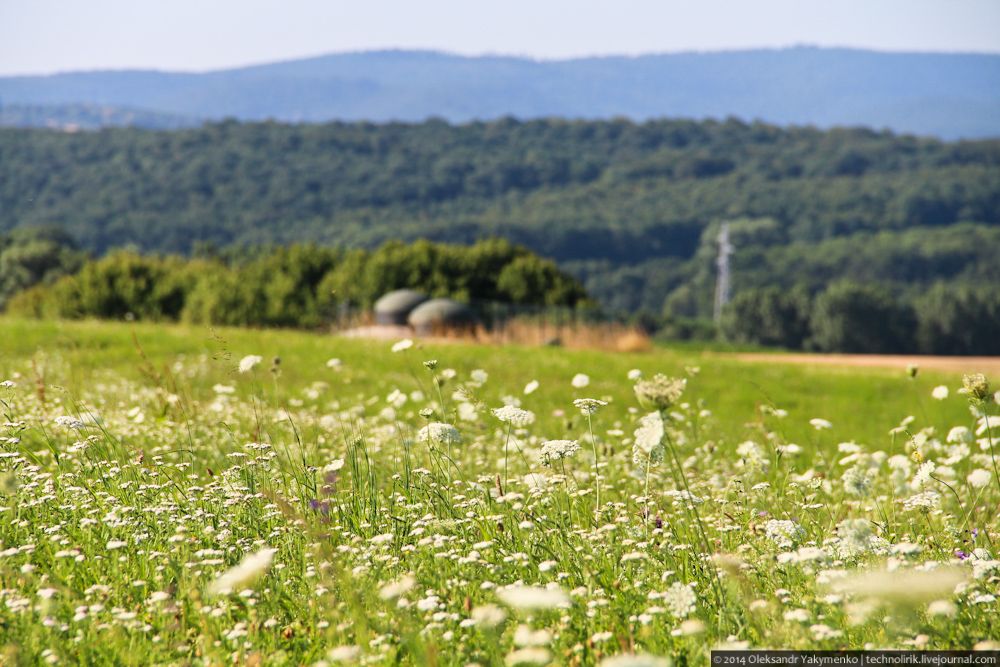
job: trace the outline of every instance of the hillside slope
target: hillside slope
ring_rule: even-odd
[[[99,252],[128,243],[148,251],[190,252],[204,242],[218,246],[303,241],[370,247],[389,239],[428,238],[459,243],[499,235],[553,258],[585,280],[589,291],[614,311],[653,310],[700,317],[710,313],[717,225],[730,220],[737,251],[733,263],[737,290],[760,285],[801,286],[813,292],[843,277],[884,284],[900,292],[914,292],[938,281],[1000,284],[1000,140],[952,143],[860,130],[783,129],[761,124],[673,121],[644,122],[502,121],[455,126],[444,123],[295,125],[226,123],[173,132],[118,129],[72,134],[38,130],[0,130],[0,232],[22,225],[58,225],[69,231],[87,248]]]
[[[778,124],[858,125],[951,138],[1000,136],[1000,55],[901,53],[800,47],[788,49],[689,53],[544,61],[510,57],[465,57],[434,52],[390,51],[341,54],[205,73],[142,71],[106,71],[0,78],[0,101],[8,105],[55,105],[75,103],[144,109],[193,118],[322,122],[331,120],[420,121],[436,116],[452,122],[493,119],[509,115],[524,119],[544,117],[593,118],[627,117],[638,120],[663,117],[759,119]]]

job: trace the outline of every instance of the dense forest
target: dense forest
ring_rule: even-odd
[[[311,242],[330,247],[374,248],[388,240],[428,239],[462,244],[499,236],[551,259],[583,281],[590,295],[609,312],[680,322],[709,316],[715,280],[715,240],[721,222],[729,222],[736,251],[733,258],[734,297],[770,288],[802,292],[811,304],[845,278],[879,291],[886,300],[911,307],[933,291],[977,290],[1000,283],[1000,141],[946,142],[860,129],[783,128],[737,121],[502,121],[455,126],[440,121],[412,124],[343,123],[303,125],[219,123],[175,132],[117,129],[71,134],[40,130],[0,130],[0,232],[17,227],[55,225],[69,233],[83,250],[99,254],[127,244],[142,252],[191,254],[200,249]]]

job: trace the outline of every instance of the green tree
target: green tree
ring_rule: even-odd
[[[64,231],[57,228],[29,228],[16,229],[5,238],[0,237],[0,310],[2,310],[10,297],[37,284],[50,284],[63,276],[75,273],[84,262],[87,255],[78,249],[74,240]]]
[[[779,288],[764,288],[740,291],[724,309],[721,325],[723,336],[733,343],[749,343],[793,349],[801,349],[809,335],[810,298],[804,290],[787,291]]]
[[[830,352],[867,353],[909,353],[914,349],[915,316],[911,308],[891,296],[885,291],[874,287],[842,282],[833,285],[816,298],[812,312],[811,323],[812,336],[811,343],[820,350]]]
[[[498,275],[496,286],[500,296],[505,297],[503,300],[518,304],[537,304],[540,300],[546,305],[575,305],[584,300],[585,294],[578,282],[568,277],[558,269],[554,262],[530,254],[515,259],[507,264]]]
[[[1000,354],[1000,292],[995,287],[953,286],[938,284],[917,300],[915,305],[918,321],[917,340],[921,351],[930,354],[994,355]]]

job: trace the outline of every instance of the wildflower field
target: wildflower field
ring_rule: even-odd
[[[716,354],[659,350],[644,354],[351,340],[300,333],[131,324],[0,321],[0,664],[334,665],[339,664],[469,665],[704,665],[712,648],[999,648],[1000,482],[993,444],[1000,436],[999,397],[975,368],[956,374],[745,363]]]

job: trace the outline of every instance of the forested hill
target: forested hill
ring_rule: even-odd
[[[936,281],[1000,285],[1000,140],[950,143],[858,129],[823,131],[736,122],[519,121],[510,120],[454,126],[445,123],[292,125],[223,123],[172,132],[119,129],[72,134],[41,130],[0,129],[0,233],[20,225],[62,225],[88,249],[99,252],[128,243],[150,251],[191,251],[198,243],[224,245],[307,240],[367,247],[391,238],[466,241],[500,235],[549,256],[584,278],[591,293],[614,310],[645,310],[695,316],[710,313],[715,238],[720,221],[730,220],[735,244],[734,281],[737,290],[763,285],[800,286],[814,292],[841,277],[883,284],[900,293],[913,293]]]
[[[79,104],[140,109],[188,118],[321,122],[347,120],[419,122],[435,116],[453,122],[514,117],[612,118],[619,116],[639,120],[662,117],[758,119],[777,124],[809,124],[821,127],[860,125],[948,138],[1000,137],[1000,54],[892,53],[847,49],[798,47],[794,48],[585,58],[549,61],[497,56],[469,57],[428,51],[382,51],[338,54],[204,73],[129,70],[61,73],[49,76],[0,76],[0,100],[5,105],[49,106],[52,120],[66,114],[58,105]],[[162,119],[130,113],[111,115],[126,124],[162,123]],[[39,114],[21,118],[28,123]]]

